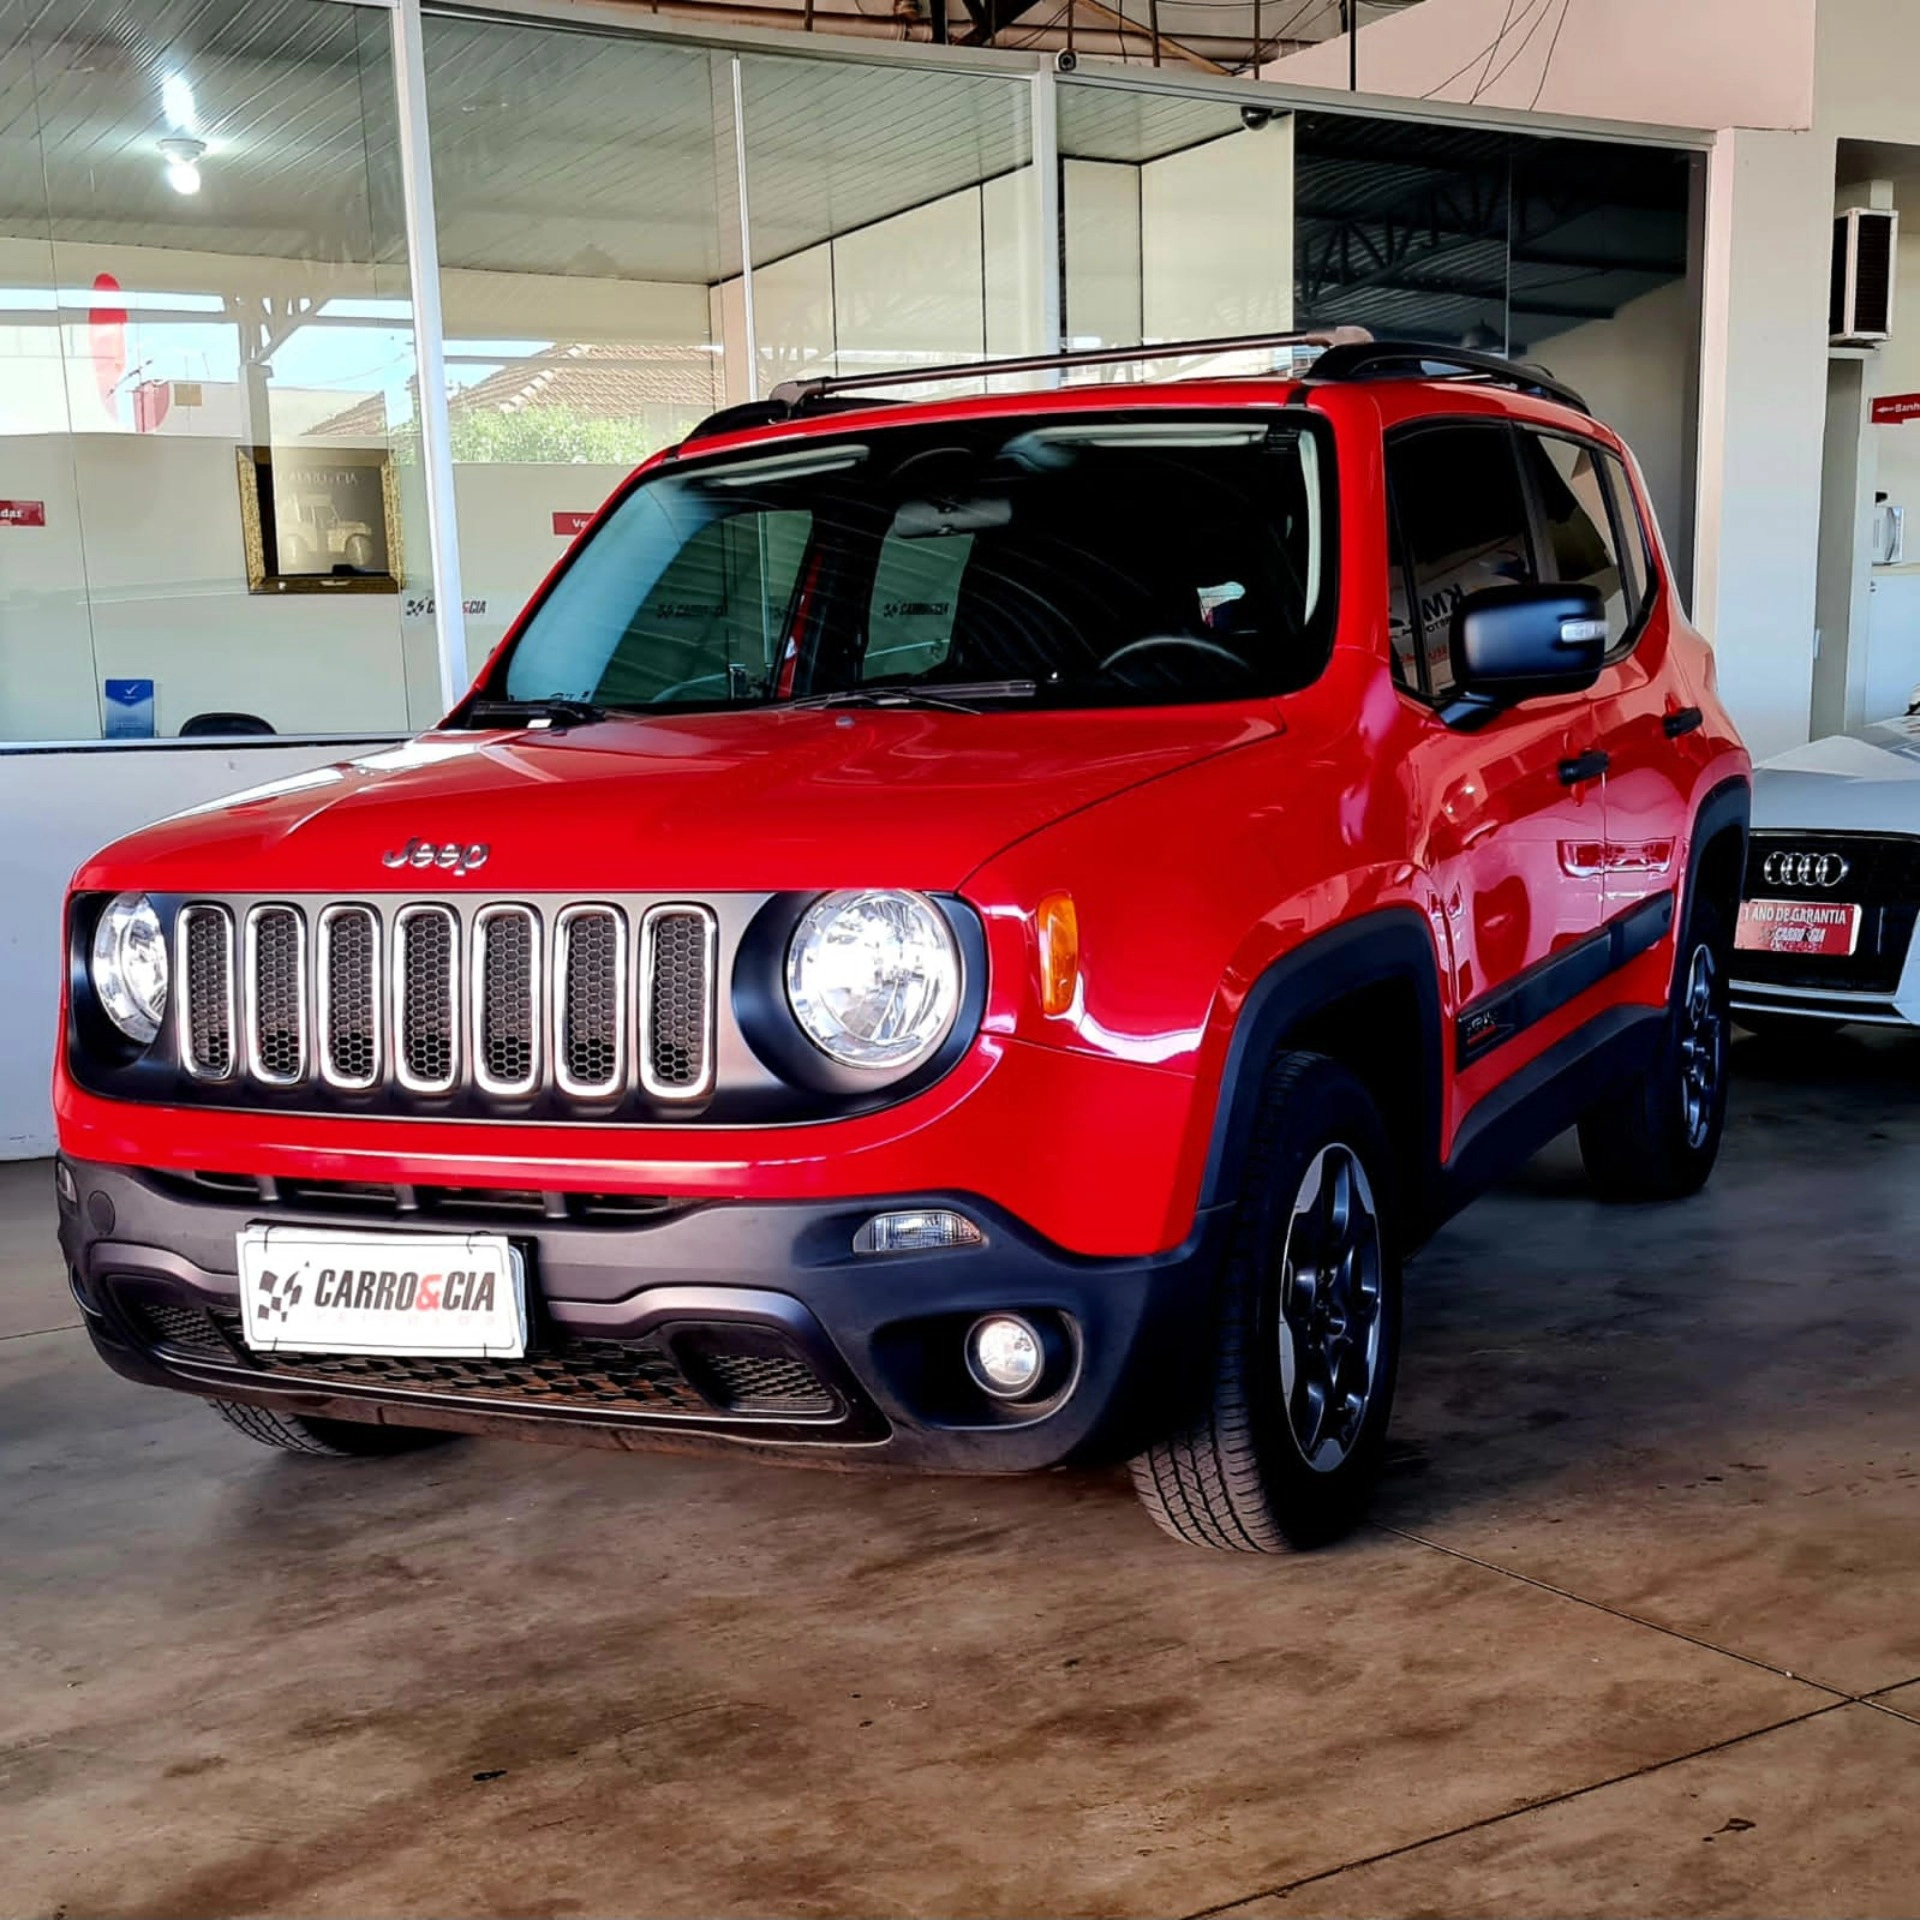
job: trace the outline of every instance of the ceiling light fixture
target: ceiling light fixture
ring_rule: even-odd
[[[201,186],[201,176],[198,163],[206,151],[206,142],[196,138],[173,137],[159,140],[158,147],[166,162],[165,175],[168,184],[177,192],[184,195],[198,194]]]

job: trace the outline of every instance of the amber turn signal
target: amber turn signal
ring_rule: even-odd
[[[1043,1012],[1050,1016],[1062,1015],[1072,1010],[1079,980],[1080,954],[1077,915],[1072,895],[1056,892],[1041,899],[1036,916],[1038,937]]]

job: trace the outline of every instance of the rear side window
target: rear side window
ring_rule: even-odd
[[[1570,439],[1524,431],[1519,434],[1521,453],[1541,513],[1543,540],[1543,577],[1550,582],[1591,585],[1602,595],[1611,649],[1628,639],[1643,596],[1623,563],[1607,496],[1600,449]]]
[[[1601,461],[1607,474],[1615,510],[1615,523],[1620,531],[1622,567],[1627,586],[1629,602],[1637,617],[1646,611],[1652,568],[1645,530],[1625,463],[1615,454],[1602,450]]]
[[[1487,588],[1532,582],[1535,578],[1527,508],[1511,434],[1502,427],[1463,424],[1421,429],[1389,442],[1386,455],[1395,548],[1390,610],[1397,674],[1417,692],[1444,694],[1452,684],[1449,640],[1452,612],[1466,597]]]

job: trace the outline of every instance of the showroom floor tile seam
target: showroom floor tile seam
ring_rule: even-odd
[[[1256,1888],[1183,1916],[1181,1920],[1209,1920],[1231,1914],[1255,1901],[1283,1898],[1308,1887],[1474,1833],[1487,1830],[1694,1762],[1871,1702],[1851,1697],[1838,1697],[1799,1713],[1598,1779],[1556,1792],[1384,1849],[1264,1887]]]
[[[1402,1528],[1380,1526],[1380,1531],[1608,1616],[1628,1625],[1642,1628],[1831,1696],[1836,1704],[1876,1705],[1872,1695],[1892,1691],[1908,1682],[1895,1681],[1863,1693],[1847,1689],[1631,1611],[1579,1593],[1539,1577]]]
[[[0,1334],[0,1343],[10,1341],[45,1337],[54,1334],[81,1330],[82,1322],[75,1321],[37,1329],[28,1329],[6,1334]]]

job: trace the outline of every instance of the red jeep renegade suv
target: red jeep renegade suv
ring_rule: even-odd
[[[1402,1256],[1477,1189],[1574,1122],[1595,1187],[1613,1197],[1683,1196],[1707,1178],[1724,1123],[1727,950],[1742,870],[1749,772],[1621,442],[1537,367],[1343,339],[1298,374],[892,403],[817,381],[717,417],[622,488],[546,583],[463,703],[425,739],[163,822],[99,854],[74,880],[57,1090],[62,1243],[94,1343],[129,1378],[201,1394],[252,1437],[306,1453],[389,1453],[451,1428],[989,1472],[1124,1456],[1153,1517],[1185,1540],[1260,1552],[1328,1537],[1360,1512],[1381,1455],[1396,1373]]]

